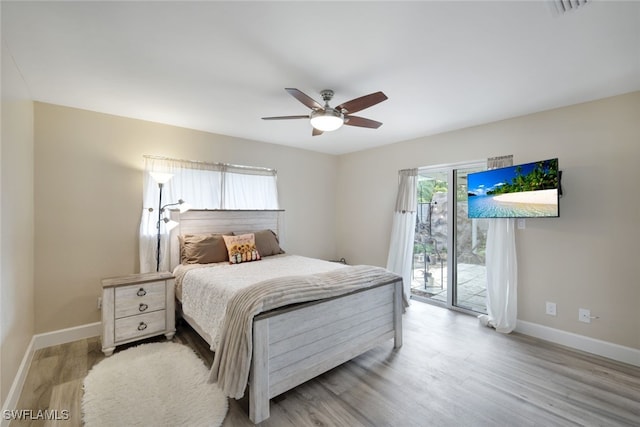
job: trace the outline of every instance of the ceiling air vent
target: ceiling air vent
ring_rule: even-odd
[[[592,0],[553,0],[550,2],[554,5],[557,12],[562,14],[576,9],[590,2]]]

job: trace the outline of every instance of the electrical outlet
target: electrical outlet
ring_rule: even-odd
[[[552,316],[556,316],[557,312],[556,311],[556,303],[552,302],[546,302],[546,314]]]
[[[97,302],[97,306],[98,310],[101,310],[102,306],[102,297],[98,297]]]
[[[523,218],[518,218],[517,223],[517,228],[520,229],[526,229],[526,220]]]
[[[591,314],[589,309],[579,308],[579,315],[578,320],[581,322],[587,323],[591,323]]]

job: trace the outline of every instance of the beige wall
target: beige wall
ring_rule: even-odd
[[[0,334],[0,401],[5,402],[25,352],[34,333],[34,266],[33,257],[34,247],[33,152],[34,148],[33,131],[33,103],[12,59],[3,42],[2,47],[2,80],[0,174]]]
[[[640,345],[640,200],[637,193],[640,182],[640,92],[526,116],[345,155],[340,157],[337,202],[337,254],[354,263],[366,262],[384,266],[386,261],[398,169],[476,160],[498,155],[513,154],[515,164],[557,157],[563,173],[564,196],[560,201],[561,217],[556,219],[526,219],[526,229],[517,231],[518,265],[518,319],[638,349]],[[601,317],[589,324],[578,322],[578,307],[590,308],[592,315]],[[557,318],[545,315],[545,301],[557,302]]]
[[[101,292],[100,278],[138,272],[138,254],[137,235],[141,209],[143,155],[148,154],[183,159],[220,162],[277,168],[280,205],[285,211],[285,251],[323,258],[334,257],[335,199],[337,157],[276,145],[261,143],[170,126],[41,103],[35,103],[35,282],[36,332],[40,333],[100,321],[100,313],[95,303]]]

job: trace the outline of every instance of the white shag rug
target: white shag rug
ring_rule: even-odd
[[[84,380],[84,393],[82,401],[83,420],[86,427],[131,426],[221,426],[228,409],[227,399],[215,384],[208,383],[209,371],[204,364],[190,348],[184,345],[170,342],[144,344],[125,350],[103,360],[93,367]]]

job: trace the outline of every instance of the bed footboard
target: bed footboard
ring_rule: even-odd
[[[253,325],[253,352],[249,383],[249,416],[252,422],[258,423],[268,418],[270,399],[327,371],[349,360],[390,339],[394,338],[394,347],[399,348],[402,344],[402,282],[398,281],[340,297],[299,306],[257,316]]]

